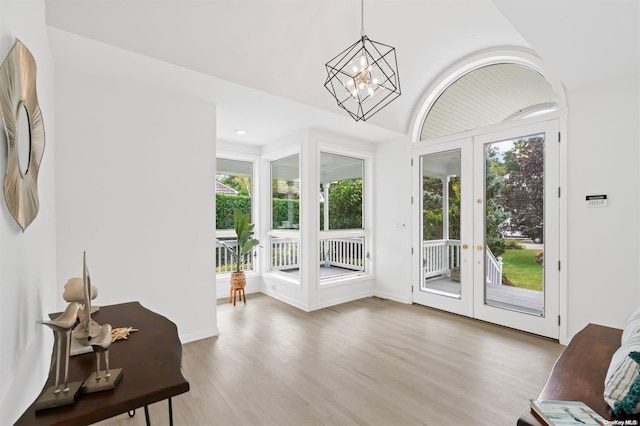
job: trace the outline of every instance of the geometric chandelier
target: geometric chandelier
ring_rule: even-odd
[[[365,121],[391,102],[401,94],[395,48],[384,44],[372,41],[365,35],[364,24],[364,13],[363,0],[361,0],[361,38],[332,59],[326,64],[327,76],[325,86],[336,100],[338,105],[345,110],[357,121],[361,120]]]

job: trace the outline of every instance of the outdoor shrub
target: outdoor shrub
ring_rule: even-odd
[[[505,240],[501,238],[491,238],[488,234],[486,238],[487,240],[487,245],[495,257],[500,256],[505,252]]]
[[[234,209],[239,209],[243,214],[251,214],[251,197],[239,195],[229,195],[220,193],[216,193],[216,229],[234,229],[234,217],[233,213]]]
[[[517,240],[513,239],[507,239],[505,243],[505,248],[508,249],[521,250],[526,248],[524,244],[523,244]]]
[[[289,221],[293,224],[299,224],[299,199],[280,199],[274,198],[272,208],[272,223],[273,229],[277,229],[281,227],[283,222]],[[290,208],[292,211],[292,217],[290,220],[289,216]]]

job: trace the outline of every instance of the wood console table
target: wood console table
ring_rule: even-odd
[[[111,345],[110,353],[111,368],[123,368],[123,376],[115,389],[89,394],[80,395],[75,404],[36,412],[32,404],[15,424],[22,425],[90,424],[158,402],[172,397],[189,391],[189,383],[183,376],[181,371],[182,349],[175,324],[166,318],[143,307],[137,301],[123,304],[104,306],[91,317],[101,324],[109,323],[114,327],[133,327],[140,330],[131,334],[128,339],[115,342]],[[69,382],[85,380],[95,369],[95,353],[88,353],[71,357],[69,371]],[[56,372],[51,372],[43,391],[54,384]]]

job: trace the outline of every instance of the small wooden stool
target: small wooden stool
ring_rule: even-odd
[[[244,286],[231,286],[230,289],[230,304],[233,300],[234,307],[236,304],[236,297],[239,293],[239,300],[242,301],[242,299],[246,305],[246,297],[245,293]]]

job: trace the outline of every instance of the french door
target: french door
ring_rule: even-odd
[[[557,141],[558,123],[554,120],[441,143],[429,144],[414,150],[414,223],[419,225],[414,241],[414,281],[413,302],[537,334],[554,338],[559,338],[558,314],[559,278],[559,150]]]

